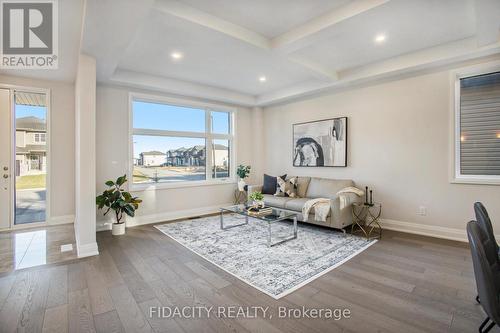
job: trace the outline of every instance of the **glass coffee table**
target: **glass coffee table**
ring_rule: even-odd
[[[272,214],[262,216],[249,213],[245,205],[236,205],[228,207],[220,208],[220,221],[221,229],[224,230],[248,224],[249,218],[253,218],[268,223],[268,231],[267,242],[268,247],[276,246],[277,245],[297,238],[297,214],[278,208],[272,207]],[[287,220],[288,219],[293,219],[293,235],[289,237],[273,242],[272,239],[272,224],[279,221]],[[224,225],[224,212],[235,213],[241,215],[245,217],[245,221],[246,222],[232,225]]]

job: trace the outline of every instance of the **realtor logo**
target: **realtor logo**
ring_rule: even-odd
[[[58,65],[58,52],[57,0],[33,0],[29,1],[13,0],[0,0],[0,16],[2,19],[1,30],[1,57],[0,68],[19,69],[56,69]]]

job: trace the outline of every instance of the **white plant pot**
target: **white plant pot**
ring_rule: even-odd
[[[118,224],[114,223],[112,225],[112,235],[121,235],[125,234],[125,223]]]
[[[265,206],[265,202],[262,200],[254,200],[252,205],[255,207],[260,208],[266,207]]]
[[[238,182],[238,190],[240,191],[244,191],[244,187],[246,184],[244,180],[242,179],[241,178]]]

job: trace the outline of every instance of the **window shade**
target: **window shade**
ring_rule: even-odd
[[[460,156],[460,166],[461,174],[466,175],[500,175],[500,72],[464,78],[460,80]]]

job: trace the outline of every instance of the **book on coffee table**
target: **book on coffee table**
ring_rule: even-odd
[[[273,212],[271,207],[267,207],[259,208],[250,207],[249,209],[248,207],[248,213],[249,215],[262,216],[270,215]]]

